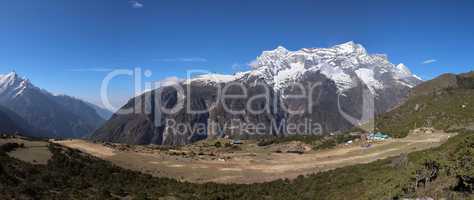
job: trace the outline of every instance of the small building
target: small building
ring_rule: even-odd
[[[369,134],[367,139],[370,140],[377,141],[381,141],[385,140],[390,139],[390,135],[389,137],[388,135],[381,132],[376,132],[378,133],[373,133]]]
[[[346,142],[345,145],[351,145],[353,142],[353,140],[350,140]]]
[[[244,143],[240,140],[232,140],[231,143],[233,145],[240,145]]]

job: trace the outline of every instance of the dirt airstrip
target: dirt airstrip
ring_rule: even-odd
[[[310,150],[302,154],[288,153],[276,153],[273,146],[260,147],[253,141],[246,141],[236,148],[228,147],[223,151],[202,142],[183,149],[175,150],[162,149],[146,146],[128,146],[119,148],[115,145],[88,142],[83,140],[72,140],[56,141],[56,143],[83,151],[90,154],[112,162],[117,165],[124,168],[141,171],[155,176],[175,178],[181,180],[200,183],[205,182],[232,183],[249,183],[264,182],[284,178],[294,178],[300,175],[310,174],[350,165],[365,163],[406,153],[422,150],[438,146],[454,135],[442,132],[436,131],[432,133],[414,133],[403,139],[391,139],[374,144],[369,148],[365,148],[356,143],[349,145],[341,145],[333,149],[316,151]],[[193,151],[200,153],[189,153]]]

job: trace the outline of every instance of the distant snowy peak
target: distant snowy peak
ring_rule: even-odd
[[[225,83],[229,82],[234,81],[240,78],[246,73],[243,72],[241,72],[234,75],[219,74],[215,73],[203,74],[197,76],[193,78],[188,79],[182,82],[185,84],[189,84],[193,82],[208,84],[212,84]]]
[[[37,88],[33,86],[28,79],[17,76],[19,75],[15,72],[11,72],[5,75],[0,75],[0,96],[9,96],[12,98],[14,98],[21,95],[29,88]]]
[[[261,78],[273,85],[276,90],[284,88],[290,83],[297,81],[307,72],[311,71],[313,72],[318,71],[335,82],[339,93],[356,86],[355,80],[359,80],[366,84],[369,89],[373,92],[382,89],[386,86],[395,81],[402,85],[412,87],[422,81],[417,76],[413,75],[409,69],[403,64],[395,65],[388,61],[388,56],[381,54],[368,54],[366,49],[361,45],[351,41],[346,43],[341,44],[328,48],[305,48],[295,51],[290,51],[281,46],[269,51],[264,51],[261,55],[257,57],[250,75]]]
[[[73,97],[61,94],[55,95],[49,92],[34,85],[25,77],[21,77],[15,72],[11,72],[3,75],[0,74],[0,103],[9,102],[9,101],[13,102],[17,100],[22,98],[27,99],[32,102],[35,102],[39,96],[46,97],[49,99],[62,99],[60,100],[69,99],[72,101],[78,102],[90,105],[92,104],[78,98]],[[99,115],[104,117],[104,120],[110,114],[105,111],[95,107],[93,107]]]
[[[331,49],[333,49],[338,53],[344,55],[354,54],[357,55],[362,55],[367,54],[367,52],[365,48],[362,45],[354,43],[353,41],[349,41],[349,42],[333,46]],[[319,50],[323,50],[325,49],[321,49]]]
[[[18,80],[19,79],[18,75],[14,72],[10,72],[10,73],[4,75],[0,75],[0,85],[2,86],[6,86],[4,87],[9,86],[15,84]]]

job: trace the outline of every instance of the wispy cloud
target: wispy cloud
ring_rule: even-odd
[[[154,61],[165,62],[207,62],[207,60],[206,58],[198,57],[182,57],[180,58],[166,58],[154,59]]]
[[[258,61],[257,60],[253,60],[249,62],[248,65],[249,66],[253,69],[259,68],[258,67]]]
[[[109,72],[115,70],[111,68],[76,68],[74,69],[67,69],[67,71],[76,72]]]
[[[249,70],[249,68],[253,68],[251,62],[247,63],[240,63],[236,62],[231,65],[232,70],[237,72],[240,71]]]
[[[437,62],[437,60],[435,59],[429,59],[424,61],[423,60],[422,64],[428,64]]]
[[[239,63],[233,63],[231,66],[232,70],[241,70],[239,69],[243,66]]]
[[[145,5],[144,4],[140,2],[135,0],[132,0],[128,2],[131,4],[132,8],[141,8]]]

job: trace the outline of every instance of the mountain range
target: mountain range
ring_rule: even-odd
[[[290,51],[281,46],[271,51],[265,51],[251,63],[252,69],[232,75],[216,74],[201,74],[191,79],[180,81],[173,85],[167,85],[133,98],[91,136],[92,140],[106,141],[133,144],[157,144],[178,145],[190,143],[204,138],[228,136],[234,138],[244,138],[260,136],[255,129],[249,130],[234,126],[226,126],[236,121],[242,124],[263,124],[263,130],[259,130],[267,135],[276,136],[291,134],[286,125],[307,120],[319,124],[320,134],[326,134],[346,130],[362,123],[375,115],[385,112],[397,106],[406,99],[411,88],[423,82],[403,64],[394,65],[388,61],[388,56],[381,54],[369,54],[362,45],[350,42],[327,48],[305,48],[295,51]],[[203,124],[204,130],[197,131],[185,128],[180,131],[166,122],[170,121],[190,127]],[[226,88],[225,95],[243,95],[241,85],[246,91],[244,97],[221,100],[222,88]],[[179,105],[189,105],[172,113],[161,112],[162,108],[171,109]],[[306,100],[290,98],[295,95],[301,95],[303,91],[308,91]],[[263,109],[267,112],[251,113],[243,109],[248,107],[256,109]],[[228,109],[242,111],[237,113],[229,112]],[[199,113],[189,112],[193,110],[204,111]],[[123,114],[127,110],[132,110],[135,112]],[[302,111],[297,114],[289,111]],[[298,128],[295,132],[302,132]]]
[[[25,127],[31,127],[26,130],[21,130],[27,132],[31,136],[57,138],[79,138],[88,135],[101,125],[106,119],[107,111],[84,101],[65,95],[54,95],[33,85],[28,79],[20,77],[14,72],[3,75],[0,75],[0,105],[15,113],[15,115],[21,118],[20,126]]]

